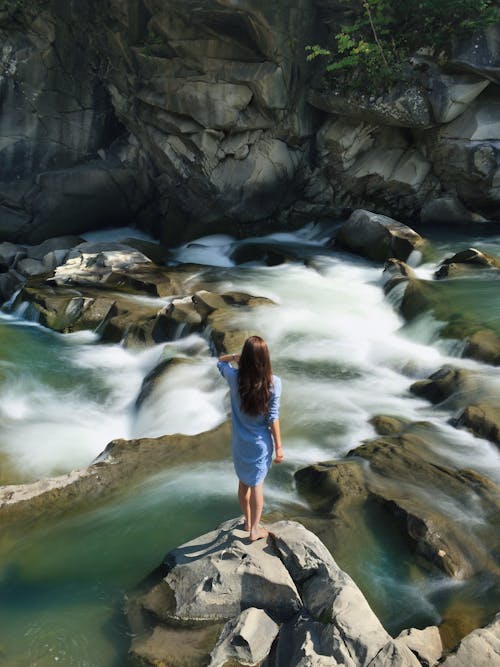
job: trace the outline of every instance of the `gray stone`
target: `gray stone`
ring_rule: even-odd
[[[294,615],[301,606],[300,596],[292,579],[286,568],[266,547],[266,540],[259,540],[249,545],[242,541],[248,536],[241,529],[241,520],[233,520],[221,525],[218,530],[191,541],[169,553],[168,558],[169,572],[164,579],[175,595],[175,605],[173,611],[167,611],[167,616],[173,620],[182,621],[211,621],[228,619],[238,614],[242,608],[255,607],[266,609],[274,618],[284,620]]]
[[[444,195],[430,200],[423,205],[420,214],[420,218],[423,223],[460,223],[472,221],[473,217],[470,211],[468,211],[460,200],[456,197],[452,195]]]
[[[268,655],[274,640],[278,633],[279,627],[263,609],[251,607],[244,610],[238,617],[227,622],[223,629],[218,641],[212,652],[209,667],[222,667],[233,660],[238,663],[250,665],[260,664]]]
[[[0,243],[0,266],[5,270],[11,267],[13,267],[18,260],[26,257],[26,250],[24,246],[22,246],[8,242]]]
[[[341,664],[345,662],[350,665],[353,660],[360,665],[366,665],[390,639],[390,638],[359,589],[349,576],[339,568],[322,542],[303,527],[292,522],[279,522],[272,527],[276,547],[285,565],[298,585],[305,606],[315,618],[328,619],[329,623],[324,632],[323,646],[328,646],[328,655],[332,656]]]
[[[335,238],[336,243],[341,246],[365,256],[371,259],[383,261],[393,257],[398,259],[405,260],[415,251],[425,245],[422,237],[409,227],[388,217],[363,210],[358,210],[353,212],[347,222],[339,229]]]
[[[436,626],[429,626],[422,630],[414,628],[403,630],[398,636],[394,642],[398,645],[403,644],[413,652],[424,667],[435,667],[441,658],[443,653],[443,646],[439,630]]]
[[[3,302],[11,298],[18,289],[24,284],[26,277],[16,271],[11,269],[8,272],[0,274],[0,300]]]
[[[84,239],[78,236],[72,235],[68,236],[65,236],[50,238],[35,246],[30,246],[26,247],[27,257],[38,260],[42,260],[51,252],[63,250],[69,251],[72,248],[84,242]]]
[[[25,276],[34,276],[42,274],[47,272],[48,270],[42,261],[27,257],[16,262],[16,270],[20,273]]]
[[[458,648],[455,653],[446,658],[441,664],[445,667],[489,667],[500,667],[500,614],[497,614],[488,626],[475,630],[465,637],[460,643]]]
[[[386,644],[372,660],[368,663],[368,667],[421,667],[421,663],[410,649],[404,643],[398,643],[394,641],[391,641]]]

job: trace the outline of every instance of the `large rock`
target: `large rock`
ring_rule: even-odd
[[[35,520],[39,517],[67,512],[97,502],[122,488],[124,479],[127,483],[138,481],[162,468],[203,460],[207,461],[223,459],[227,452],[227,443],[229,439],[229,424],[226,423],[211,431],[194,436],[176,435],[134,440],[115,440],[108,444],[104,451],[91,465],[54,478],[45,479],[29,484],[10,485],[2,486],[0,490],[0,518],[4,527],[14,523],[22,524],[26,519]]]
[[[363,504],[374,502],[395,518],[395,524],[403,528],[416,552],[444,571],[459,578],[471,577],[477,571],[497,571],[491,554],[493,535],[471,531],[470,527],[451,520],[445,506],[428,495],[428,489],[439,490],[442,498],[462,506],[464,513],[471,498],[481,506],[486,516],[494,516],[500,506],[497,486],[486,478],[471,471],[450,469],[434,452],[438,436],[430,423],[400,423],[387,434],[363,443],[348,455],[354,459],[326,462],[306,467],[295,474],[299,490],[306,496],[312,507],[338,531],[338,521],[343,522],[348,501],[348,512],[362,522]],[[370,466],[361,466],[359,459],[367,461]]]
[[[250,543],[239,519],[226,522],[210,533],[199,537],[167,554],[163,564],[149,579],[145,591],[129,597],[126,609],[134,636],[130,653],[139,664],[157,665],[166,660],[174,667],[187,664],[217,667],[242,664],[255,665],[263,663],[268,667],[304,667],[308,665],[364,667],[379,664],[386,653],[399,658],[392,663],[401,667],[418,667],[420,663],[404,644],[396,643],[384,629],[353,580],[339,568],[326,548],[317,537],[296,522],[282,521],[270,525],[271,535],[268,539]],[[194,646],[191,655],[179,657],[176,645],[187,638],[186,633],[206,628],[217,629],[216,621],[228,621],[211,653],[211,660],[200,658],[198,646]],[[151,653],[155,637],[165,640],[156,642],[157,653]],[[265,635],[258,638],[255,633],[257,628]],[[270,647],[277,634],[275,648]]]
[[[476,436],[487,439],[500,446],[500,406],[497,404],[489,404],[485,402],[467,406],[453,421],[453,424],[457,426],[463,426],[471,430]]]
[[[454,277],[464,274],[466,275],[474,270],[490,268],[500,269],[500,261],[496,258],[488,253],[473,248],[469,248],[455,254],[451,257],[444,259],[439,268],[435,273],[435,277],[441,279],[441,278]]]
[[[446,401],[454,407],[462,405],[473,396],[477,397],[479,393],[480,382],[478,376],[471,371],[466,370],[445,365],[426,379],[414,382],[410,387],[411,392],[426,399],[435,404]],[[483,387],[482,394],[485,391]]]
[[[409,227],[388,217],[363,210],[358,210],[353,212],[347,222],[341,226],[336,235],[335,242],[339,245],[374,260],[384,261],[392,257],[405,261],[416,250],[422,249],[424,242],[423,238]]]
[[[443,667],[468,667],[474,665],[474,667],[500,667],[500,614],[497,614],[490,624],[483,628],[475,630],[468,635],[461,641],[457,650],[442,663]]]

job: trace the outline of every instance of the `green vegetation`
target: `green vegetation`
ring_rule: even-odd
[[[341,29],[334,37],[332,48],[325,48],[319,45],[307,46],[307,60],[323,57],[328,58],[327,71],[350,74],[349,86],[369,91],[386,89],[397,81],[406,78],[405,69],[409,56],[423,48],[442,62],[446,60],[454,40],[462,38],[468,34],[500,21],[500,16],[496,0],[416,0],[404,2],[400,0],[356,0]]]

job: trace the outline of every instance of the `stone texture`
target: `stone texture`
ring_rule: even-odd
[[[298,488],[306,497],[312,508],[319,512],[324,521],[331,522],[331,529],[340,530],[339,522],[344,522],[348,516],[362,517],[361,505],[354,505],[355,501],[375,503],[391,516],[408,537],[408,542],[416,552],[435,566],[458,578],[467,578],[480,571],[496,571],[497,567],[489,551],[492,547],[493,536],[471,528],[468,524],[450,519],[448,507],[450,502],[458,507],[466,514],[469,502],[480,504],[486,516],[494,517],[499,507],[498,486],[485,477],[469,470],[453,470],[435,453],[439,437],[430,423],[399,423],[396,431],[365,442],[348,454],[353,460],[319,463],[296,472]],[[427,491],[430,487],[436,491],[430,498]],[[362,466],[359,459],[364,459],[370,466]],[[412,492],[408,494],[406,485],[411,485]]]
[[[406,225],[385,216],[362,210],[358,210],[353,212],[348,220],[338,231],[334,241],[339,245],[374,260],[384,261],[393,257],[404,261],[410,256],[412,252],[424,246],[424,241],[420,235]]]
[[[102,454],[90,465],[61,476],[42,480],[28,484],[2,486],[0,490],[0,515],[3,526],[17,523],[21,525],[26,519],[35,520],[40,517],[72,511],[76,507],[102,501],[104,497],[117,491],[122,487],[124,479],[138,481],[162,468],[189,463],[194,460],[216,460],[224,458],[227,452],[227,443],[230,437],[229,424],[226,423],[211,431],[193,436],[177,435],[135,440],[116,440],[109,443]]]
[[[500,666],[500,614],[497,614],[490,624],[483,628],[475,630],[465,637],[460,643],[458,648],[455,653],[447,657],[442,664],[445,667],[468,667],[472,665],[475,667],[496,667]]]
[[[489,404],[485,402],[468,406],[453,420],[453,424],[457,426],[463,426],[471,430],[476,436],[487,439],[500,446],[500,406],[497,404]]]
[[[469,248],[455,254],[451,257],[445,259],[441,264],[439,268],[435,273],[435,277],[439,279],[449,277],[454,277],[474,270],[490,268],[500,269],[500,261],[488,253],[473,248]]]
[[[403,630],[396,639],[395,643],[400,645],[403,644],[415,654],[423,667],[435,667],[441,658],[443,653],[443,646],[438,627],[434,626],[430,626],[422,630],[414,628]]]
[[[297,522],[280,521],[269,526],[271,533],[268,539],[250,543],[240,519],[222,523],[216,530],[193,540],[167,554],[162,565],[149,578],[144,590],[130,596],[127,602],[127,613],[133,634],[132,653],[140,664],[157,665],[166,660],[175,667],[183,664],[174,650],[169,653],[169,646],[176,646],[173,637],[177,631],[179,642],[188,639],[186,633],[208,627],[215,629],[214,619],[228,620],[211,654],[211,667],[249,664],[270,667],[333,667],[337,666],[364,667],[375,663],[381,651],[390,656],[402,656],[404,661],[390,663],[414,667],[420,664],[406,646],[393,641],[382,626],[353,580],[339,568],[326,548],[317,537]],[[165,638],[157,642],[154,651],[152,638]],[[195,655],[191,664],[198,665],[200,661]],[[259,603],[257,610],[253,605],[257,599]],[[246,582],[252,572],[252,582]]]
[[[456,407],[462,405],[473,396],[477,397],[480,393],[484,393],[484,389],[480,392],[480,383],[477,376],[473,372],[445,365],[426,379],[414,382],[410,387],[411,392],[426,399],[435,404],[447,401],[447,405],[451,407]]]
[[[273,642],[279,631],[279,626],[263,609],[250,607],[246,609],[236,618],[226,623],[217,643],[212,652],[209,667],[222,667],[232,661],[243,664],[256,665],[262,662],[270,652]]]

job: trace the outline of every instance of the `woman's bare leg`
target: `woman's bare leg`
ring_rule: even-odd
[[[260,538],[267,537],[269,531],[259,526],[260,520],[262,515],[264,498],[263,495],[263,483],[256,486],[250,487],[250,516],[251,520],[250,529],[250,540],[254,541]]]
[[[239,503],[245,518],[245,530],[250,531],[251,527],[251,521],[250,498],[250,487],[246,485],[239,481],[238,494]]]

